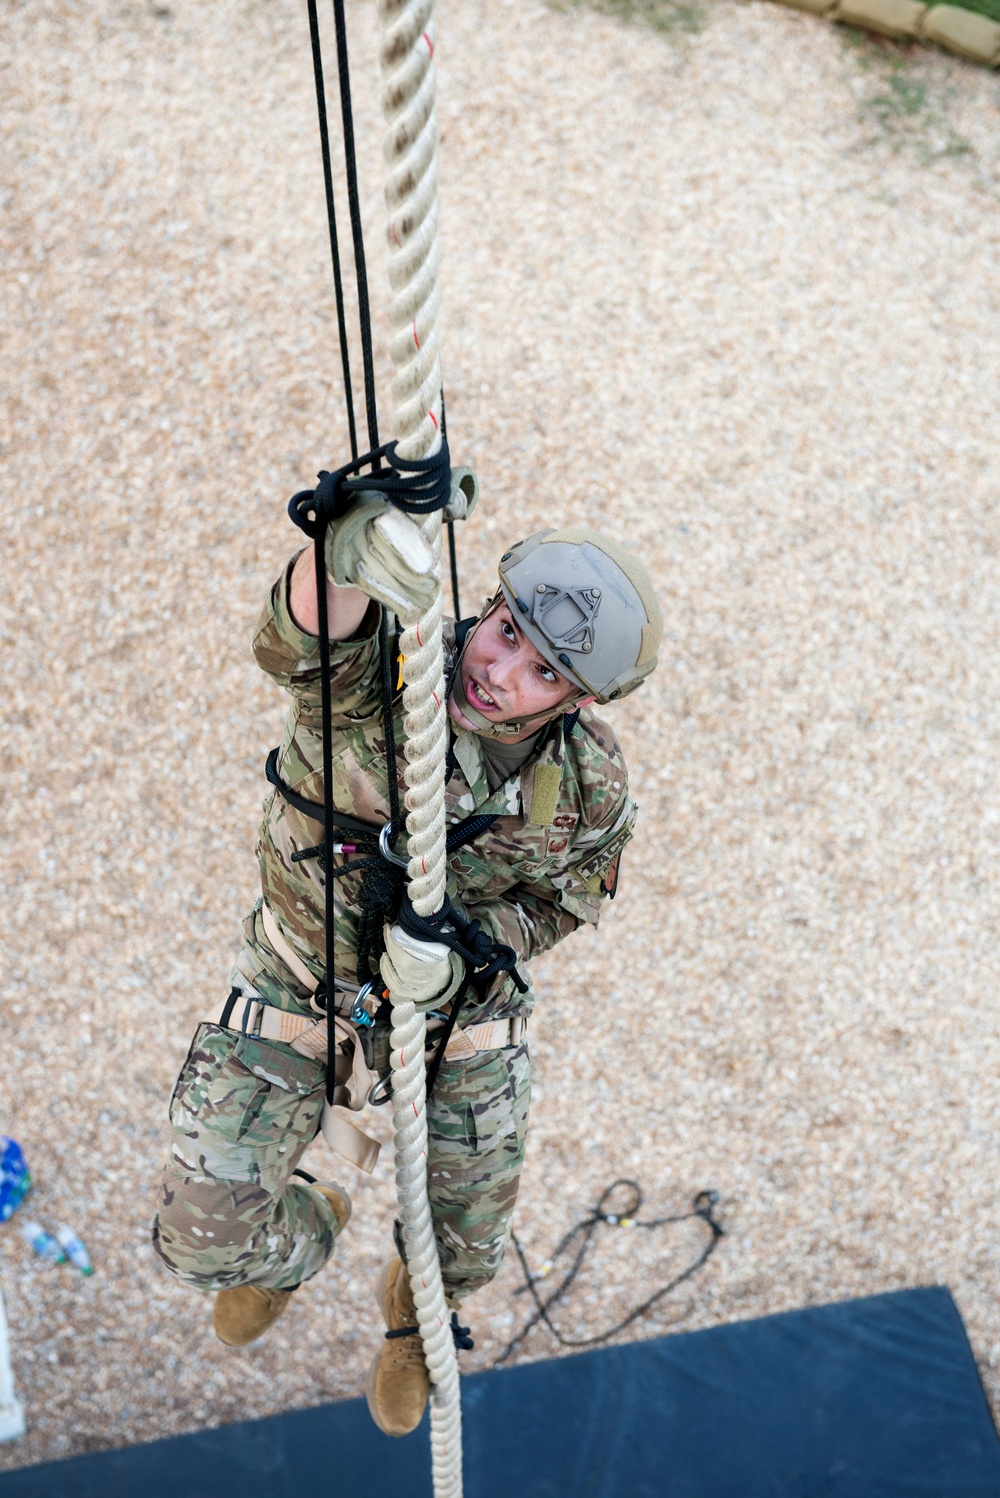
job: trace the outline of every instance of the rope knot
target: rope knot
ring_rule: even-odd
[[[313,540],[321,535],[329,523],[340,518],[350,507],[356,496],[377,494],[392,505],[409,514],[424,515],[446,508],[451,495],[451,464],[447,441],[443,440],[437,452],[426,458],[405,459],[399,455],[397,443],[391,442],[362,455],[332,472],[321,470],[315,489],[298,491],[288,503],[288,513],[292,521]],[[359,469],[373,466],[373,473],[362,474]],[[388,470],[381,469],[382,458],[388,461]]]

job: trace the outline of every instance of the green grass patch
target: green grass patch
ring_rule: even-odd
[[[627,24],[639,24],[664,34],[696,34],[704,30],[708,23],[707,9],[699,0],[550,0],[555,10],[566,12],[586,7],[600,14],[617,18]]]
[[[959,8],[975,12],[1000,23],[1000,0],[964,0]]]
[[[854,87],[859,119],[868,127],[866,145],[884,144],[894,151],[910,149],[925,166],[944,158],[973,155],[970,143],[955,127],[950,119],[952,88],[926,67],[927,54],[912,42],[897,43],[856,28],[845,27],[840,31],[845,51],[857,72]]]

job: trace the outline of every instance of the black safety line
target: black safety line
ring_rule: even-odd
[[[468,972],[446,1029],[445,1044],[471,982],[484,994],[492,976],[508,971],[521,993],[527,989],[515,966],[515,953],[446,901],[433,918],[418,918],[406,896],[403,868],[382,858],[375,829],[338,811],[333,804],[331,659],[325,552],[327,525],[347,508],[356,492],[375,491],[403,510],[420,516],[444,508],[450,496],[450,463],[442,392],[440,450],[429,458],[402,460],[394,442],[379,446],[370,307],[359,194],[344,0],[333,0],[346,184],[354,257],[369,451],[359,457],[347,339],[342,270],[336,224],[329,133],[316,0],[307,0],[341,352],[352,461],[333,473],[321,472],[316,490],[298,492],[289,503],[289,515],[313,540],[320,652],[323,784],[323,806],[296,795],[279,777],[276,750],[267,758],[266,777],[294,807],[323,824],[323,843],[291,855],[296,863],[322,854],[325,897],[326,981],[316,993],[332,993],[335,979],[335,879],[355,870],[364,874],[359,899],[366,942],[358,942],[359,982],[363,963],[377,975],[377,954],[374,927],[397,903],[405,930],[444,942],[464,957]],[[380,681],[385,739],[390,848],[402,830],[393,710],[396,651],[391,649],[390,611],[381,608],[379,627]],[[474,815],[449,831],[445,845],[449,853],[486,831],[496,817]],[[360,840],[362,856],[334,866],[334,832],[339,828]],[[450,572],[456,618],[460,618],[458,575],[453,522],[448,521]],[[443,1044],[432,1062],[431,1085],[440,1065]],[[332,1097],[333,1065],[328,1068],[328,1096]]]
[[[314,553],[321,663],[321,716],[324,805],[324,867],[327,872],[324,881],[324,917],[326,993],[328,1002],[335,985],[335,881],[331,876],[333,868],[334,816],[332,763],[332,715],[330,669],[330,649],[325,558],[326,521],[319,523],[314,543]],[[333,1104],[336,1081],[335,1068],[335,1048],[331,1042],[329,1049],[326,1080],[326,1095],[328,1103]]]
[[[338,63],[338,76],[344,139],[346,178],[358,296],[369,448],[376,451],[379,445],[369,299],[358,187],[345,16],[344,0],[333,0]]]
[[[396,649],[390,655],[389,640],[389,617],[387,609],[382,607],[380,617],[379,642],[385,747],[390,823],[389,846],[393,848],[400,831],[400,808],[397,772],[394,717],[392,709],[394,695],[393,668],[399,658]]]
[[[450,574],[454,611],[454,617],[457,622],[461,617],[461,613],[459,597],[459,586],[455,537],[453,520],[449,519],[446,522],[448,539]]]
[[[455,532],[455,521],[449,518],[446,522],[448,541],[450,576],[455,620],[460,621],[461,615]],[[447,423],[446,406],[442,389],[441,414],[441,427],[442,445],[447,447]]]
[[[471,984],[470,974],[467,967],[463,982],[452,999],[447,1019],[439,1038],[433,1057],[426,1071],[425,1091],[428,1102],[432,1095],[437,1076],[443,1061],[445,1051],[456,1026],[459,1015]]]
[[[336,221],[321,49],[315,0],[308,0],[308,10],[323,166],[325,192],[336,302],[338,329],[352,458],[357,458],[358,450],[341,268]]]
[[[525,1280],[512,1294],[529,1293],[536,1307],[519,1332],[510,1340],[494,1362],[494,1367],[504,1364],[534,1327],[542,1322],[561,1346],[572,1348],[592,1347],[610,1340],[652,1309],[659,1301],[700,1270],[714,1252],[725,1231],[714,1215],[720,1194],[713,1190],[701,1190],[693,1199],[691,1210],[685,1213],[648,1220],[636,1219],[643,1200],[642,1189],[634,1180],[623,1178],[615,1181],[604,1190],[596,1206],[566,1233],[548,1260],[549,1267],[554,1264],[578,1237],[580,1242],[568,1271],[549,1295],[543,1299],[535,1287],[543,1275],[532,1275],[524,1251],[515,1234],[511,1236]],[[695,1218],[704,1222],[710,1234],[700,1254],[680,1273],[637,1306],[624,1318],[603,1333],[583,1338],[566,1337],[553,1322],[550,1312],[555,1305],[563,1300],[582,1267],[597,1228],[602,1225],[649,1231]],[[613,1212],[608,1209],[609,1198],[620,1188],[628,1188],[631,1197],[623,1210]]]
[[[275,747],[269,753],[265,766],[265,776],[269,783],[277,789],[283,798],[304,815],[322,824],[326,818],[325,805],[311,801],[295,792],[281,777],[277,767],[279,748]],[[332,822],[338,829],[362,836],[378,835],[378,827],[335,809]]]

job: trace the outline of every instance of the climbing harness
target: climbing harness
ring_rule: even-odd
[[[542,1323],[561,1346],[569,1348],[592,1347],[609,1341],[645,1315],[677,1287],[695,1274],[707,1263],[725,1232],[713,1213],[719,1201],[719,1192],[704,1189],[696,1195],[688,1212],[659,1218],[642,1220],[637,1215],[642,1206],[643,1194],[637,1182],[624,1178],[615,1181],[604,1190],[595,1207],[566,1233],[537,1274],[530,1271],[523,1247],[514,1234],[512,1239],[525,1281],[513,1294],[530,1293],[535,1309],[520,1330],[508,1343],[495,1360],[494,1367],[503,1365],[520,1346],[534,1327]],[[702,1250],[690,1265],[607,1330],[588,1337],[568,1337],[556,1326],[551,1314],[554,1307],[563,1302],[582,1268],[593,1243],[596,1231],[602,1226],[649,1231],[699,1218],[709,1230],[709,1236]],[[553,1290],[543,1298],[536,1288],[575,1241],[576,1250],[567,1270]],[[618,1212],[611,1210],[611,1198],[622,1188],[629,1193]]]

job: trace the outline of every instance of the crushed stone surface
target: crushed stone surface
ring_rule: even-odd
[[[479,603],[503,544],[546,524],[602,524],[648,558],[664,600],[668,637],[652,684],[614,712],[642,816],[603,924],[536,963],[534,1120],[516,1227],[534,1268],[616,1176],[640,1181],[648,1216],[684,1212],[700,1189],[716,1189],[726,1235],[710,1262],[626,1334],[644,1337],[935,1281],[954,1291],[995,1408],[1000,1400],[1000,1011],[1000,803],[1000,79],[955,57],[859,38],[776,5],[711,0],[663,34],[578,7],[557,11],[530,0],[441,0],[438,19],[446,379],[453,455],[479,471],[484,499],[461,544],[465,603]],[[347,451],[305,10],[291,0],[5,1],[0,6],[0,436],[4,492],[0,729],[0,1127],[22,1141],[36,1181],[32,1215],[76,1227],[98,1269],[91,1281],[34,1259],[10,1223],[0,1229],[0,1270],[28,1436],[0,1449],[2,1469],[355,1395],[381,1331],[370,1283],[391,1242],[391,1151],[367,1183],[318,1144],[313,1168],[354,1191],[357,1212],[334,1261],[261,1344],[234,1353],[212,1338],[208,1298],[172,1282],[147,1243],[170,1089],[198,1017],[220,994],[255,883],[254,834],[284,703],[249,657],[249,629],[293,541],[283,504]],[[597,1334],[701,1252],[698,1221],[646,1234],[607,1230],[560,1323],[567,1337]],[[382,389],[388,395],[375,7],[349,5],[360,166]],[[478,1345],[462,1366],[488,1368],[528,1314],[513,1254],[493,1285],[467,1305]],[[514,1357],[547,1358],[560,1349],[535,1330]]]

